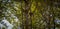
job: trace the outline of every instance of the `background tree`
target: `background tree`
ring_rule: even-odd
[[[12,24],[14,25],[13,29],[21,29],[19,28],[24,29],[55,29],[56,28],[60,29],[59,27],[60,27],[59,21],[55,21],[58,20],[60,20],[60,12],[59,14],[60,10],[60,3],[59,5],[60,1],[60,0],[0,0],[0,21],[3,20],[4,16],[6,19],[7,20]],[[58,22],[58,23],[57,24],[57,22]]]

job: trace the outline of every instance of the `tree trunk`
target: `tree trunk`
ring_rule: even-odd
[[[27,17],[29,17],[28,13],[30,8],[30,1],[28,0],[24,0],[25,4],[24,14],[26,19],[25,22],[25,29],[30,29],[29,26],[30,28],[29,23],[29,18]]]

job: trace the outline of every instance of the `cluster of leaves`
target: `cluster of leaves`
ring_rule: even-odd
[[[1,5],[0,5],[0,20],[2,20],[1,18],[6,17],[7,19],[11,24],[12,22],[15,23],[15,26],[14,29],[17,29],[19,25],[23,28],[26,28],[28,26],[32,27],[33,29],[45,29],[45,28],[48,28],[49,29],[49,28],[54,28],[54,25],[55,25],[55,27],[60,27],[60,26],[57,26],[58,24],[57,25],[54,23],[54,21],[56,18],[59,18],[60,19],[60,13],[59,12],[60,12],[60,8],[58,8],[58,6],[56,7],[56,6],[54,6],[55,4],[53,4],[53,2],[49,0],[47,1],[48,0],[44,1],[44,0],[31,0],[31,1],[30,0],[28,5],[26,5],[25,0],[21,0],[21,1],[20,0],[0,0]],[[19,21],[17,22],[15,22],[13,17],[11,17],[11,14],[13,14],[15,16],[18,17]],[[28,24],[26,25],[26,22],[28,21]],[[29,9],[25,10],[26,8],[29,8]],[[54,2],[58,0],[55,0]],[[28,13],[25,13],[25,12],[28,12]],[[28,16],[27,18],[26,16]],[[29,5],[31,5],[29,6]],[[29,10],[27,11],[27,10]],[[27,6],[27,7],[26,6]],[[10,18],[9,18],[10,17]],[[11,19],[10,19],[11,18]],[[27,20],[28,19],[28,20]],[[31,28],[30,29],[31,29]]]

